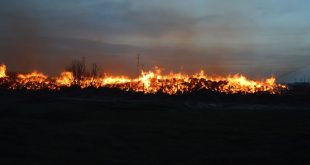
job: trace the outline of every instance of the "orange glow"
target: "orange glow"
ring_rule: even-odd
[[[70,87],[72,85],[74,81],[74,77],[72,73],[70,72],[62,72],[60,77],[56,79],[56,83],[60,86]]]
[[[51,82],[48,80],[48,76],[47,76],[42,73],[36,72],[37,71],[27,74],[18,74],[16,80],[16,84],[12,84],[12,89],[23,88],[30,90],[50,89],[55,89],[55,88],[51,86]]]
[[[4,65],[0,65],[0,78],[2,78],[6,77],[6,66]]]
[[[62,72],[59,77],[51,78],[39,72],[34,72],[27,74],[18,74],[15,81],[10,85],[9,89],[21,89],[38,90],[43,89],[54,90],[58,90],[62,87],[68,87],[76,85],[82,88],[92,87],[99,88],[103,87],[108,88],[118,88],[127,91],[142,92],[146,94],[150,93],[152,94],[160,92],[171,95],[194,92],[201,90],[218,92],[230,94],[239,93],[245,94],[252,93],[264,92],[272,94],[278,94],[282,90],[287,89],[286,85],[278,84],[277,85],[276,80],[273,76],[265,80],[257,81],[251,80],[241,74],[237,74],[224,77],[216,76],[207,76],[204,71],[191,75],[180,73],[176,73],[162,74],[160,69],[156,68],[154,71],[142,71],[139,77],[135,78],[129,78],[125,76],[114,76],[106,75],[97,78],[84,76],[80,80],[76,80],[72,72]],[[5,73],[6,67],[1,64],[0,70],[0,74],[6,76]]]

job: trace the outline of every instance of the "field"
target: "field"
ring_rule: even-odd
[[[306,95],[287,95],[283,96],[271,95],[229,95],[205,93],[180,96],[131,94],[118,91],[93,90],[91,89],[82,91],[73,89],[56,92],[40,91],[0,91],[0,146],[1,150],[0,159],[0,164],[132,164],[235,164],[239,163],[252,164],[308,164],[310,159],[310,103]]]

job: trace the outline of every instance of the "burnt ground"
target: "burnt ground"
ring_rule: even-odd
[[[303,94],[296,95],[288,94],[280,96],[264,94],[252,95],[230,95],[206,93],[192,94],[180,96],[152,95],[133,94],[107,90],[65,90],[58,92],[39,91],[35,92],[27,91],[0,91],[0,164],[7,164],[108,164],[191,164],[276,164],[309,164],[310,160],[310,102],[307,95]]]

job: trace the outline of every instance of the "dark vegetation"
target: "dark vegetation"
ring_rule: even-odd
[[[236,94],[232,95],[203,91],[174,96],[169,96],[164,94],[148,95],[132,92],[126,92],[116,89],[103,88],[99,89],[89,88],[82,90],[76,87],[64,88],[58,91],[41,90],[37,91],[17,90],[8,90],[3,87],[0,91],[0,164],[137,164],[227,164],[308,164],[310,149],[310,84],[292,84],[289,91],[280,95],[272,95],[261,93],[248,95]]]
[[[74,85],[80,85],[80,83],[83,79],[84,78],[97,78],[97,77],[99,73],[100,69],[96,63],[93,63],[91,66],[90,70],[87,70],[86,60],[84,56],[81,60],[73,60],[71,64],[71,65],[68,66],[66,70],[67,70],[73,73],[74,81]]]

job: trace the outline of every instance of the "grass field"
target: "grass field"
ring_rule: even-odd
[[[288,103],[269,104],[258,101],[245,101],[234,104],[230,102],[223,102],[217,99],[210,100],[198,99],[190,97],[177,98],[166,96],[155,97],[147,96],[121,96],[117,94],[109,96],[71,95],[49,94],[48,95],[29,93],[18,94],[2,92],[0,96],[0,146],[1,150],[0,159],[1,164],[132,164],[238,164],[242,163],[249,164],[310,164],[310,113],[308,104]]]

